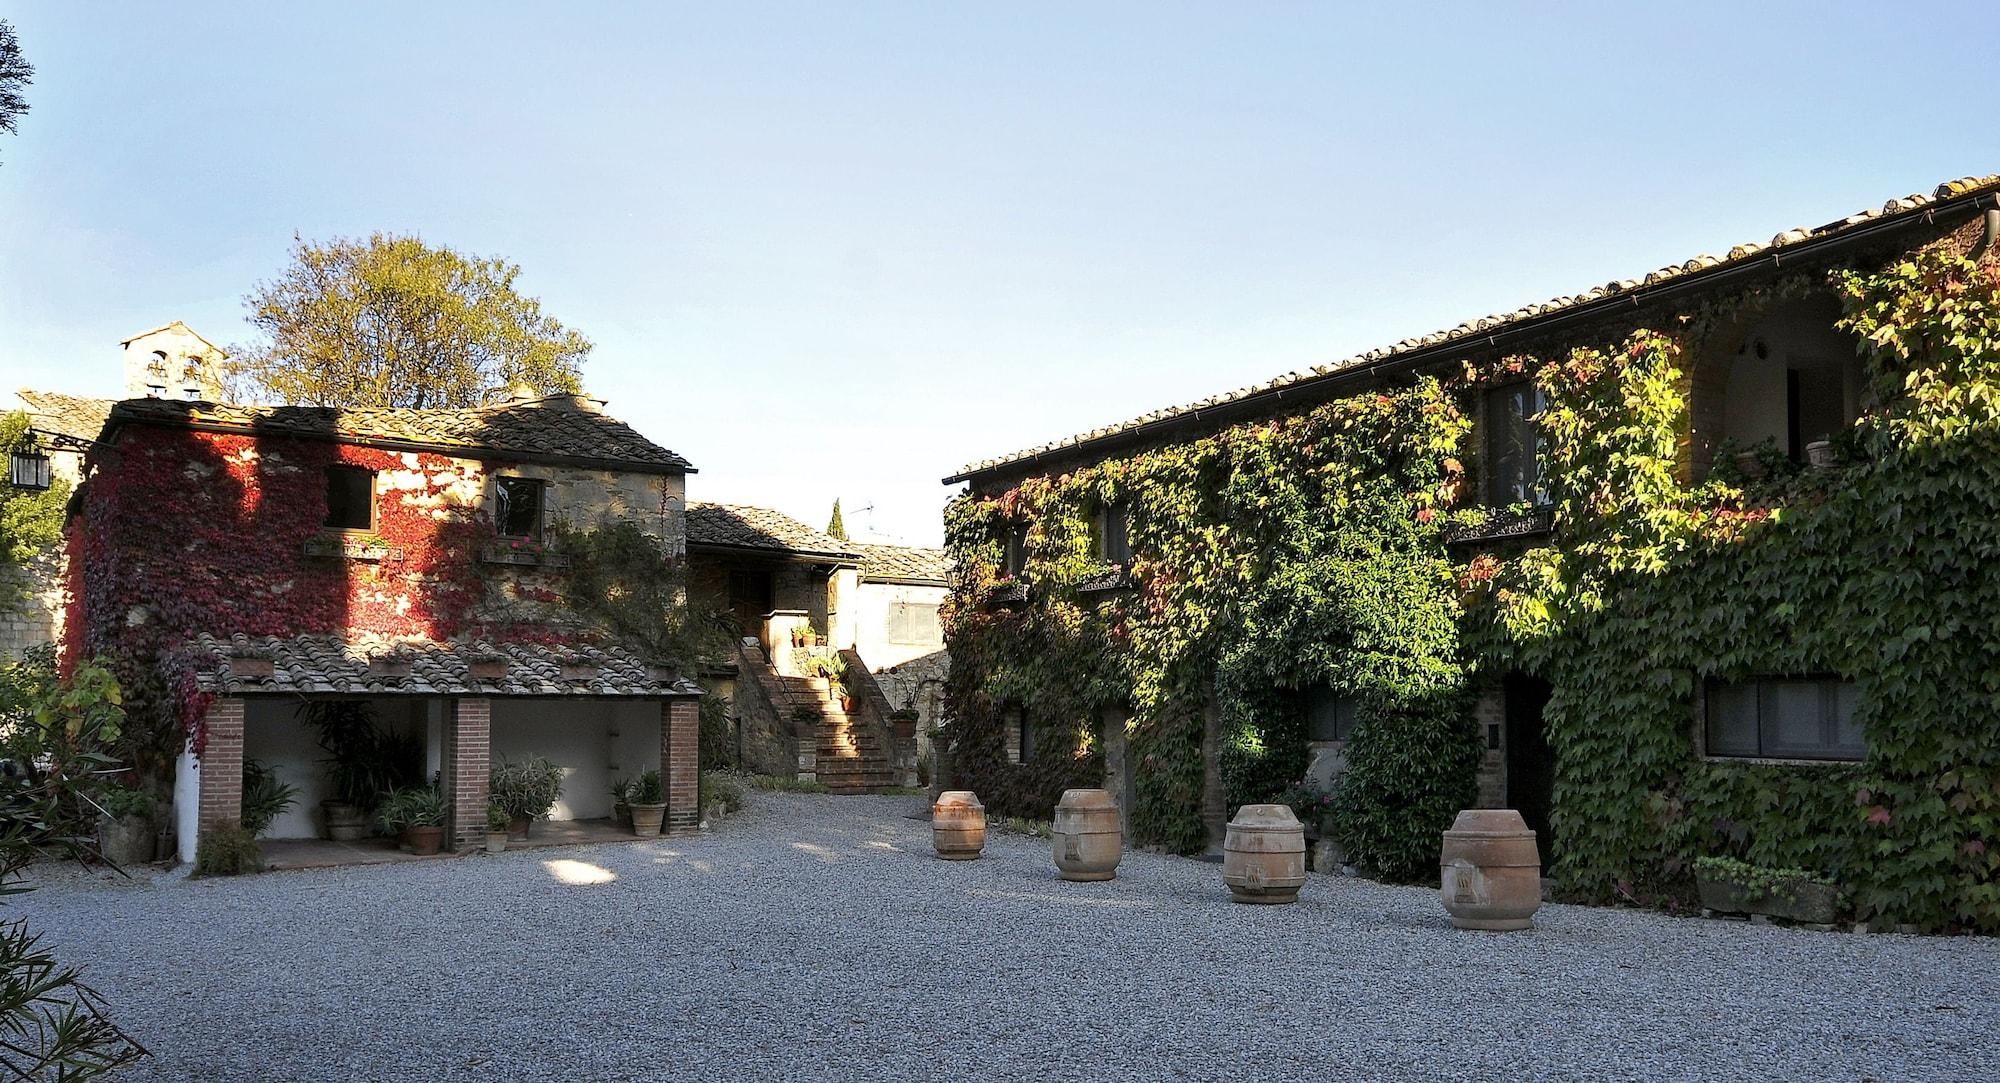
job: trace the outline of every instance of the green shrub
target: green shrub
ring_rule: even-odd
[[[634,780],[629,791],[629,801],[633,806],[665,804],[665,795],[660,774],[657,770],[648,770]]]
[[[742,781],[734,774],[718,771],[702,771],[699,778],[700,794],[700,807],[705,811],[712,805],[719,805],[724,812],[734,812],[742,809],[744,793]]]
[[[396,791],[382,801],[377,811],[378,821],[385,831],[393,834],[410,827],[429,827],[442,826],[446,817],[446,805],[440,792],[431,786],[411,787]]]
[[[715,770],[731,768],[736,765],[736,735],[729,716],[729,701],[713,694],[702,697],[699,703],[699,758],[703,770]]]
[[[1475,803],[1480,752],[1476,723],[1463,696],[1443,694],[1393,710],[1362,710],[1348,752],[1348,768],[1332,801],[1334,834],[1349,861],[1391,881],[1436,881],[1442,833],[1450,827],[1459,811]]]
[[[155,811],[155,801],[151,793],[143,788],[117,785],[110,785],[95,795],[95,801],[103,810],[105,814],[113,818],[120,818],[128,816],[153,816]]]
[[[749,774],[747,778],[750,786],[758,790],[780,792],[815,793],[825,793],[830,792],[825,785],[815,780],[802,780],[791,777],[765,774]]]
[[[202,832],[198,844],[193,877],[232,876],[265,871],[264,857],[254,834],[239,822],[231,820],[212,824]]]
[[[265,831],[274,820],[296,802],[297,788],[280,781],[273,770],[255,760],[245,760],[243,766],[241,813],[241,825],[255,837]]]
[[[545,758],[534,757],[518,761],[503,761],[492,768],[489,791],[491,800],[505,808],[511,816],[532,819],[545,817],[560,795],[563,771],[560,766]]]
[[[489,832],[504,832],[510,829],[511,823],[511,816],[503,807],[496,803],[489,803],[487,810],[487,827]]]

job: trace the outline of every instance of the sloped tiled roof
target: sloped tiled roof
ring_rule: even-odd
[[[30,415],[32,427],[37,431],[88,440],[95,439],[101,432],[115,402],[111,400],[80,397],[55,392],[21,389],[16,393]]]
[[[854,547],[773,509],[750,506],[691,501],[687,508],[687,536],[690,547],[766,550],[773,553],[835,558],[842,563],[856,563],[861,557]]]
[[[625,696],[654,697],[701,694],[700,688],[684,676],[651,666],[620,648],[402,640],[370,636],[218,637],[203,632],[189,648],[202,689],[224,695],[267,693],[369,695],[567,696]],[[505,659],[505,676],[491,679],[472,676],[473,661]],[[371,660],[399,658],[403,665],[373,666]],[[268,660],[273,673],[262,676],[263,660]]]
[[[992,470],[1057,452],[1068,451],[1165,422],[1194,417],[1202,412],[1434,348],[1476,340],[1526,322],[1614,298],[1640,299],[1647,290],[1702,272],[1751,262],[1780,250],[1860,230],[1885,220],[1913,219],[1945,202],[1990,195],[2000,189],[2000,175],[1964,178],[1939,185],[1931,194],[1914,194],[1815,228],[1796,228],[1779,233],[1766,243],[1752,242],[1732,247],[1725,256],[1701,255],[1677,265],[1663,267],[1640,279],[1620,279],[1580,293],[1465,322],[1449,329],[1400,341],[1393,345],[1180,406],[1162,409],[1122,422],[968,465],[944,482],[952,484]]]
[[[198,427],[209,430],[331,439],[390,447],[417,447],[467,455],[545,457],[603,463],[620,468],[652,472],[692,472],[686,459],[644,437],[625,423],[597,411],[588,400],[560,397],[456,409],[361,407],[250,406],[154,399],[127,399],[112,406],[110,422]]]
[[[943,550],[882,544],[855,544],[862,557],[860,576],[865,580],[896,581],[945,585],[950,563]]]

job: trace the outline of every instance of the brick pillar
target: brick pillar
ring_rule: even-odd
[[[441,769],[441,788],[447,804],[446,837],[448,845],[455,849],[466,849],[484,845],[490,776],[490,700],[483,698],[461,698],[448,701],[442,730]]]
[[[199,760],[198,830],[204,832],[217,823],[240,820],[244,750],[244,700],[233,697],[218,697],[212,701],[205,717],[206,742]]]
[[[661,744],[661,775],[665,785],[667,804],[663,832],[672,835],[686,834],[698,829],[700,816],[699,799],[699,700],[692,696],[682,696],[666,700],[662,705]]]

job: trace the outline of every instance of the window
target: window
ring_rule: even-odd
[[[1013,716],[1014,734],[1013,762],[1020,764],[1031,762],[1035,753],[1035,734],[1031,717],[1024,709],[1016,708]]]
[[[1735,682],[1710,681],[1706,697],[1706,753],[1716,757],[1834,760],[1862,760],[1866,754],[1865,736],[1854,719],[1858,695],[1854,682],[1832,678],[1756,678]]]
[[[906,602],[895,602],[889,606],[887,635],[889,643],[908,645],[928,645],[940,643],[942,639],[938,605]]]
[[[1123,567],[1131,563],[1132,555],[1129,538],[1129,507],[1122,503],[1115,503],[1101,509],[1097,521],[1096,544],[1097,555],[1105,562]]]
[[[1550,503],[1542,470],[1546,445],[1536,420],[1547,404],[1542,390],[1531,384],[1521,383],[1488,391],[1486,403],[1485,472],[1487,476],[1487,504],[1496,508],[1523,503],[1538,505]]]
[[[1308,691],[1306,704],[1308,740],[1312,742],[1345,742],[1350,740],[1355,725],[1355,702],[1352,696],[1340,693],[1328,686],[1318,686]]]
[[[374,501],[373,497],[374,473],[363,468],[341,465],[326,468],[327,496],[328,510],[324,525],[332,529],[365,531],[373,529]]]
[[[537,539],[541,537],[543,522],[545,483],[538,479],[514,477],[501,477],[496,479],[496,496],[495,519],[499,532],[503,537]]]
[[[1006,576],[1020,576],[1025,570],[1027,555],[1027,543],[1028,525],[1024,523],[1012,523],[1007,526],[1003,544],[1004,548],[1002,574]]]
[[[190,386],[184,389],[185,398],[189,401],[199,401],[201,392],[199,387]]]
[[[155,384],[149,383],[147,386],[147,397],[152,398],[164,398],[166,389],[165,384]]]
[[[167,374],[167,354],[163,351],[153,351],[147,367],[147,374],[163,382]]]

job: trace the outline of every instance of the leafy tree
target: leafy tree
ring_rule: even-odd
[[[66,481],[58,481],[49,491],[36,492],[0,485],[0,613],[15,611],[26,598],[27,580],[15,571],[31,566],[39,557],[52,552],[61,539],[64,510],[70,487]],[[0,451],[10,452],[29,440],[30,421],[27,414],[17,411],[0,416]]]
[[[845,529],[840,499],[835,498],[829,523],[826,529],[826,533],[833,538],[843,541],[849,540],[848,535]]]
[[[578,391],[580,368],[593,343],[541,311],[539,301],[515,291],[520,268],[501,259],[472,256],[410,236],[377,233],[364,240],[337,238],[321,244],[295,238],[291,264],[275,281],[263,282],[245,299],[250,323],[264,333],[264,341],[237,350],[237,369],[255,395],[295,404],[329,406],[463,407],[483,404],[498,390],[520,383],[546,395]]]
[[[19,880],[24,868],[43,856],[95,857],[85,841],[98,811],[92,796],[115,765],[108,751],[116,742],[123,716],[119,686],[99,659],[83,662],[66,678],[58,674],[52,649],[43,647],[0,667],[0,755],[18,768],[0,776],[0,898],[31,890]],[[0,1066],[6,1079],[79,1081],[98,1078],[146,1054],[106,1016],[102,999],[82,981],[77,968],[63,966],[24,919],[0,922]]]
[[[0,131],[16,134],[18,118],[30,110],[22,90],[33,82],[34,68],[22,55],[16,31],[6,20],[0,20]]]

